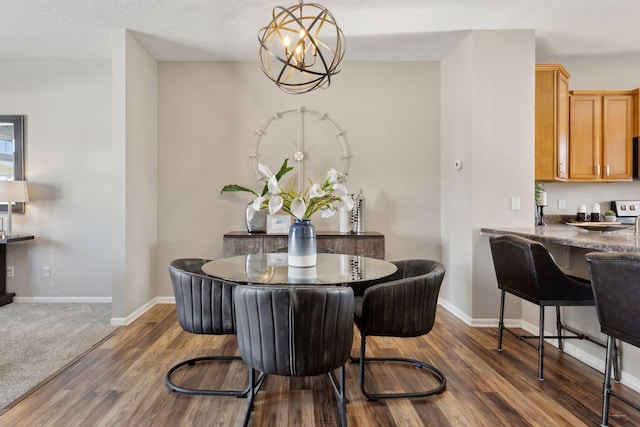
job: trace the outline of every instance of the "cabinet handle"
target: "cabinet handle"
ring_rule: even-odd
[[[607,164],[605,170],[605,176],[609,176],[610,172],[610,169],[609,164]]]
[[[596,165],[595,168],[595,174],[596,176],[600,176],[600,165]]]

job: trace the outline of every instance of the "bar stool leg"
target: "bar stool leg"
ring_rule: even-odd
[[[540,304],[539,327],[539,335],[538,356],[539,354],[538,363],[538,379],[543,381],[543,371],[544,349],[544,306]]]
[[[563,326],[561,320],[561,316],[560,307],[556,305],[556,324],[558,339],[558,349],[563,352],[563,339],[562,334]]]
[[[498,351],[502,351],[502,341],[504,326],[504,311],[505,295],[505,291],[503,290],[501,291],[500,308],[499,320],[498,331],[498,348],[497,346]]]
[[[604,427],[608,426],[608,422],[609,404],[611,392],[611,376],[614,354],[614,340],[612,336],[608,336],[607,341],[607,347],[605,367],[605,375],[603,387],[603,402],[602,417],[601,426]]]

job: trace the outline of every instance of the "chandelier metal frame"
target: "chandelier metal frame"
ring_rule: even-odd
[[[327,89],[331,82],[331,77],[341,71],[346,44],[343,32],[337,24],[334,17],[328,9],[316,3],[305,3],[301,0],[299,4],[286,8],[277,5],[272,12],[273,19],[269,25],[260,29],[258,36],[260,44],[259,58],[262,70],[280,89],[291,94],[300,94],[309,92],[318,88]]]

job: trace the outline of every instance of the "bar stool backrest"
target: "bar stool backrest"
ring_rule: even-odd
[[[592,298],[588,289],[586,295],[581,291],[576,294],[574,286],[563,286],[564,283],[571,279],[559,268],[548,251],[541,243],[515,235],[500,235],[490,237],[491,250],[498,284],[499,288],[531,302],[538,304],[544,301],[562,301],[579,300],[583,298]]]
[[[586,257],[593,290],[595,298],[598,317],[600,322],[602,332],[615,338],[619,339],[640,348],[640,321],[637,314],[640,307],[640,254],[634,253],[613,253],[599,252],[597,253],[588,253]]]

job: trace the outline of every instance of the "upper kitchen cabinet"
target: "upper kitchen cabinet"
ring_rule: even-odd
[[[569,178],[568,158],[569,154],[569,74],[560,64],[537,64],[535,75],[535,180],[542,181],[565,180]]]
[[[640,88],[637,88],[632,91],[633,103],[633,138],[640,137]]]
[[[632,177],[632,141],[634,120],[633,113],[633,91],[571,91],[569,100],[569,181],[630,181]]]

